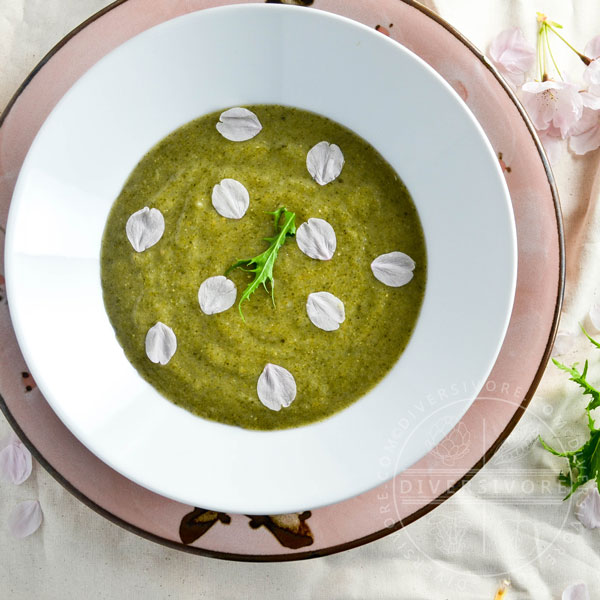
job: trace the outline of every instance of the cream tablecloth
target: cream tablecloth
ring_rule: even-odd
[[[37,464],[32,475],[21,487],[0,482],[0,600],[43,600],[147,598],[293,598],[492,599],[502,579],[513,582],[506,599],[558,600],[567,584],[586,581],[592,599],[600,598],[600,530],[585,530],[573,515],[573,506],[560,501],[560,489],[539,502],[522,501],[530,487],[553,479],[563,462],[542,451],[534,437],[548,426],[562,438],[584,437],[585,429],[579,392],[550,365],[529,410],[497,455],[468,485],[433,512],[407,528],[377,542],[337,555],[298,563],[276,564],[237,564],[189,555],[148,542],[115,526],[77,501]],[[599,151],[578,159],[565,150],[554,166],[564,212],[568,263],[567,287],[561,330],[576,332],[578,322],[585,322],[591,304],[600,300],[600,231],[597,177]],[[91,14],[109,4],[109,0],[0,0],[0,110],[4,107],[19,84],[51,46]],[[580,48],[600,31],[600,3],[595,0],[438,0],[428,3],[483,50],[500,30],[519,24],[531,41],[535,41],[535,10],[542,10],[564,25],[568,38]],[[9,513],[18,501],[39,498],[45,515],[41,529],[27,539],[17,540],[8,535],[6,524]],[[571,362],[592,355],[592,368],[600,373],[599,359],[579,333],[564,360]],[[557,44],[559,63],[579,78],[582,65]],[[0,440],[9,433],[8,423],[0,415]]]

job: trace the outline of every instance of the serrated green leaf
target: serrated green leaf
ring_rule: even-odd
[[[600,407],[600,391],[587,382],[588,361],[586,360],[582,374],[577,369],[577,363],[569,367],[552,358],[554,364],[560,369],[570,374],[571,375],[570,380],[576,383],[584,390],[582,395],[590,395],[592,398],[587,406],[588,411]]]
[[[245,321],[242,311],[242,303],[248,300],[253,293],[262,285],[267,293],[271,294],[273,305],[275,305],[273,268],[279,251],[288,237],[292,237],[296,234],[295,214],[284,207],[281,207],[275,211],[266,214],[273,215],[275,224],[275,235],[264,239],[269,244],[269,248],[254,258],[238,260],[225,271],[226,276],[234,269],[239,268],[247,272],[254,274],[254,278],[247,287],[241,296],[238,306],[241,317]],[[270,291],[268,286],[270,283]]]

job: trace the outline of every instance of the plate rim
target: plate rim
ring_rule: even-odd
[[[450,487],[428,503],[404,519],[397,520],[392,526],[383,528],[354,540],[316,550],[296,553],[268,554],[260,555],[231,553],[195,547],[170,540],[131,524],[102,507],[80,491],[45,459],[29,439],[12,415],[0,393],[0,409],[15,432],[39,463],[68,491],[84,504],[113,523],[143,538],[174,549],[202,556],[242,562],[284,562],[325,556],[358,547],[386,536],[417,520],[447,500],[471,479],[495,453],[515,427],[527,408],[542,378],[549,359],[558,327],[564,294],[566,270],[563,221],[559,197],[553,173],[546,154],[530,119],[514,92],[483,53],[461,33],[436,13],[416,0],[398,0],[406,5],[417,10],[444,28],[468,49],[491,73],[500,84],[518,111],[532,138],[544,167],[554,206],[559,246],[559,263],[558,286],[554,311],[547,344],[531,384],[511,419],[494,442],[477,462],[459,479]],[[71,31],[52,47],[21,83],[0,115],[0,128],[22,93],[37,74],[62,47],[89,25],[129,0],[116,0],[91,16]]]

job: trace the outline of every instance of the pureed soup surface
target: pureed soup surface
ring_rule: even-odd
[[[101,258],[102,285],[107,312],[125,354],[140,374],[168,399],[202,417],[245,428],[269,430],[301,426],[328,417],[358,400],[390,370],[408,343],[420,310],[426,282],[426,252],[421,225],[408,191],[389,164],[362,138],[329,119],[298,109],[272,105],[249,106],[264,127],[255,138],[240,143],[227,140],[216,129],[220,111],[188,123],[165,138],[142,159],[129,178],[111,210],[104,233]],[[237,302],[226,312],[204,315],[198,301],[198,288],[209,276],[222,275],[238,259],[256,256],[269,247],[263,238],[274,235],[273,217],[265,213],[283,206],[296,213],[296,227],[312,217],[324,219],[332,225],[338,241],[332,260],[315,260],[302,253],[293,237],[280,248],[274,267],[275,308],[262,286],[242,306],[245,322],[239,315],[237,303],[253,276],[237,268],[227,275],[237,286]],[[257,395],[257,379],[268,362],[289,369],[297,383],[297,396],[290,406],[274,412],[262,404]],[[166,229],[159,242],[141,253],[134,251],[124,228],[130,215],[146,206],[162,211]],[[346,162],[338,178],[322,187],[307,172],[306,153],[322,139],[340,146]],[[235,178],[247,188],[251,200],[245,216],[238,220],[221,217],[211,203],[212,188],[224,178]],[[401,287],[388,287],[375,278],[369,264],[379,255],[395,251],[405,252],[417,263],[412,281]],[[326,290],[344,302],[346,319],[336,331],[325,331],[313,325],[306,314],[307,295]],[[177,350],[167,365],[151,363],[145,352],[145,335],[158,320],[172,328],[177,338]]]

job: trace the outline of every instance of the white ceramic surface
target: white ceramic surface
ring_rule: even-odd
[[[60,418],[85,445],[116,470],[149,489],[189,504],[232,512],[275,514],[312,508],[348,498],[381,483],[381,461],[390,459],[385,440],[392,435],[401,451],[390,473],[398,473],[427,453],[456,423],[469,406],[493,365],[508,323],[516,280],[516,244],[512,210],[498,161],[477,122],[452,89],[424,62],[390,39],[366,27],[334,15],[285,6],[247,5],[208,10],[174,19],[137,36],[105,57],[78,81],[55,108],[35,139],[17,182],[7,228],[5,264],[8,296],[15,330],[25,358],[40,388]],[[99,273],[100,242],[106,217],[127,176],[145,152],[169,132],[191,119],[221,108],[255,103],[277,103],[301,107],[337,120],[371,142],[399,173],[413,195],[425,232],[429,259],[426,297],[414,335],[397,365],[372,392],[338,415],[311,426],[276,432],[248,431],[203,420],[175,407],[138,376],[119,347],[103,307]],[[454,384],[470,389],[463,402],[435,408],[438,426],[428,439],[411,440],[405,448],[400,433],[410,414],[434,411],[428,400]],[[87,382],[84,395],[77,381]]]

